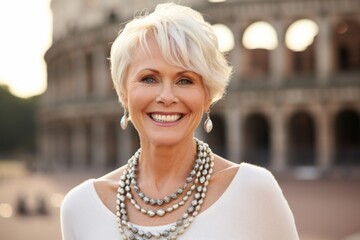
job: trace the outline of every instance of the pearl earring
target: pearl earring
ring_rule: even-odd
[[[129,119],[128,113],[126,109],[124,109],[124,114],[122,118],[121,117],[120,125],[123,130],[125,130],[127,128]]]
[[[207,117],[204,123],[204,129],[206,133],[210,133],[213,127],[213,124],[211,120],[209,115],[210,111],[207,112]]]

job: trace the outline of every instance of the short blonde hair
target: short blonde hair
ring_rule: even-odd
[[[125,25],[112,45],[110,58],[111,64],[111,73],[117,94],[121,103],[126,85],[127,72],[131,63],[133,54],[135,50],[139,45],[147,47],[146,37],[153,34],[158,44],[161,52],[165,60],[170,64],[199,74],[202,78],[207,89],[212,103],[221,99],[224,94],[232,72],[232,68],[228,63],[225,57],[219,49],[217,38],[210,24],[206,22],[200,13],[190,8],[172,3],[158,4],[153,13],[143,15],[132,20]]]

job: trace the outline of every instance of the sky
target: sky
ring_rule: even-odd
[[[52,26],[52,17],[50,9],[50,0],[0,0],[0,84],[8,85],[10,90],[14,95],[25,98],[40,94],[44,92],[46,88],[46,64],[43,57],[45,53],[51,44]]]

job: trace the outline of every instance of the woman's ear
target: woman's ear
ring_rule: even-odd
[[[210,96],[210,92],[209,88],[205,86],[205,104],[204,106],[205,112],[208,112],[213,104],[214,104],[213,101],[213,100]]]
[[[117,91],[119,98],[120,103],[124,106],[123,107],[127,109],[128,103],[128,98],[126,88],[126,86],[122,86],[124,87],[120,87]]]
[[[120,103],[124,106],[123,107],[127,109],[128,104],[128,100],[127,95],[125,91],[120,91],[119,95],[119,99]]]
[[[213,104],[212,100],[211,99],[207,97],[206,101],[205,102],[205,107],[204,105],[205,112],[209,112],[210,109]]]

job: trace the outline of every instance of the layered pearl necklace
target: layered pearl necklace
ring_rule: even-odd
[[[136,173],[140,153],[140,149],[135,153],[133,157],[129,159],[127,166],[119,180],[119,185],[117,193],[116,208],[116,213],[119,230],[123,240],[167,239],[175,239],[185,231],[194,220],[194,218],[198,215],[206,195],[209,180],[213,171],[214,159],[211,150],[207,144],[195,138],[197,148],[197,158],[191,171],[184,184],[178,188],[171,194],[162,198],[158,199],[147,196],[142,192],[137,184]],[[191,196],[194,195],[190,205],[178,220],[165,230],[160,232],[142,231],[129,222],[126,207],[126,199],[139,211],[148,217],[161,217],[181,208]],[[179,201],[165,209],[161,208],[157,210],[147,209],[139,204],[133,197],[132,190],[137,194],[139,198],[145,205],[154,206],[160,206],[171,203],[173,201],[177,200]],[[185,194],[180,200],[178,200],[185,190]],[[189,186],[189,190],[186,190]]]

